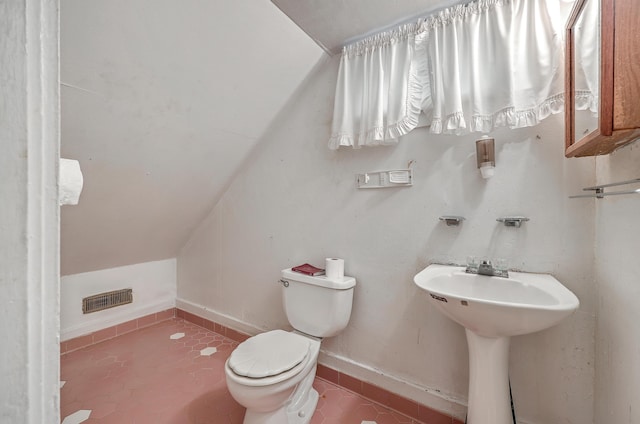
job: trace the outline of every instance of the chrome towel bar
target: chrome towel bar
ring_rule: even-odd
[[[584,188],[583,191],[592,191],[594,193],[569,196],[569,198],[598,198],[600,199],[606,196],[616,195],[633,194],[640,194],[640,188],[634,190],[612,191],[605,191],[606,188],[614,187],[623,185],[636,184],[640,184],[640,177],[635,179],[613,183],[606,184],[590,187]]]

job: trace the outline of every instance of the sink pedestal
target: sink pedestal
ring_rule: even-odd
[[[467,424],[513,424],[509,386],[508,363],[510,337],[483,337],[465,328],[469,352],[469,394],[467,418]]]
[[[431,264],[414,277],[415,284],[429,294],[429,302],[452,320],[465,327],[468,344],[470,363],[469,399],[467,424],[514,424],[511,408],[508,371],[510,337],[537,332],[557,324],[578,308],[579,299],[551,275],[515,272],[510,272],[508,278],[467,273],[465,267]]]

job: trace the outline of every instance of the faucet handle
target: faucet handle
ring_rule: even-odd
[[[467,257],[468,264],[465,270],[466,273],[479,274],[477,275],[494,276],[508,278],[508,274],[507,263],[505,259],[499,258],[494,259],[495,267],[492,263],[492,261],[485,257],[479,260],[472,256]]]
[[[467,272],[472,272],[477,270],[479,265],[478,258],[474,256],[467,256],[467,266],[466,268]]]
[[[494,267],[496,270],[503,271],[507,271],[508,269],[508,264],[506,259],[502,258],[495,258],[494,261]]]

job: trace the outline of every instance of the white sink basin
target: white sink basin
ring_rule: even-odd
[[[415,284],[429,293],[431,302],[450,318],[476,334],[487,337],[500,337],[520,335],[543,330],[558,323],[579,307],[579,299],[551,275],[530,273],[510,272],[509,278],[493,277],[465,273],[465,267],[438,265],[430,265],[414,277]]]
[[[493,277],[466,273],[464,267],[437,265],[430,265],[414,277],[415,284],[429,293],[429,301],[448,317],[465,327],[469,351],[469,393],[467,419],[467,424],[513,424],[508,373],[508,362],[510,337],[543,330],[558,323],[578,308],[579,299],[551,275],[511,272],[509,278]]]

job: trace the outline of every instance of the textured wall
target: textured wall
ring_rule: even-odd
[[[206,216],[243,159],[260,137],[275,115],[322,54],[321,49],[268,1],[235,0],[231,1],[61,0],[62,156],[80,161],[84,176],[84,189],[78,207],[63,209],[61,225],[61,272],[66,275],[174,257],[198,223]]]
[[[640,309],[637,304],[640,297],[640,263],[637,256],[640,251],[640,224],[637,219],[640,206],[640,195],[620,195],[582,202],[596,204],[596,268],[597,290],[596,366],[595,402],[597,423],[640,423],[640,417],[640,347]],[[636,142],[597,160],[597,174],[598,184],[605,184],[628,180],[640,177],[640,144]],[[637,189],[639,184],[629,186],[612,187],[610,191]]]
[[[16,0],[0,2],[0,147],[0,291],[0,332],[2,339],[0,370],[0,422],[28,424],[53,423],[59,421],[59,304],[58,297],[59,275],[59,219],[57,169],[59,155],[58,50],[57,1]]]
[[[468,373],[465,331],[428,305],[426,297],[413,285],[412,276],[431,262],[464,262],[468,255],[505,257],[511,266],[527,271],[551,273],[578,295],[582,304],[578,312],[556,327],[540,333],[514,338],[511,348],[511,375],[517,411],[522,423],[593,423],[594,296],[593,241],[594,205],[570,200],[566,197],[595,182],[593,158],[566,160],[563,155],[563,116],[553,116],[536,128],[496,131],[497,161],[496,176],[485,182],[476,170],[474,135],[463,137],[432,136],[425,128],[415,130],[394,147],[327,150],[338,59],[324,62],[289,102],[210,214],[197,229],[178,257],[178,304],[250,332],[287,326],[276,281],[281,269],[307,261],[321,266],[325,257],[334,256],[346,259],[346,272],[358,279],[351,322],[341,335],[323,342],[322,362],[442,410],[463,416]],[[414,187],[400,189],[356,190],[355,173],[405,167],[414,159]],[[502,227],[495,219],[506,214],[524,215],[532,219],[519,229]],[[468,219],[458,228],[445,226],[438,219],[439,215],[463,215]]]

